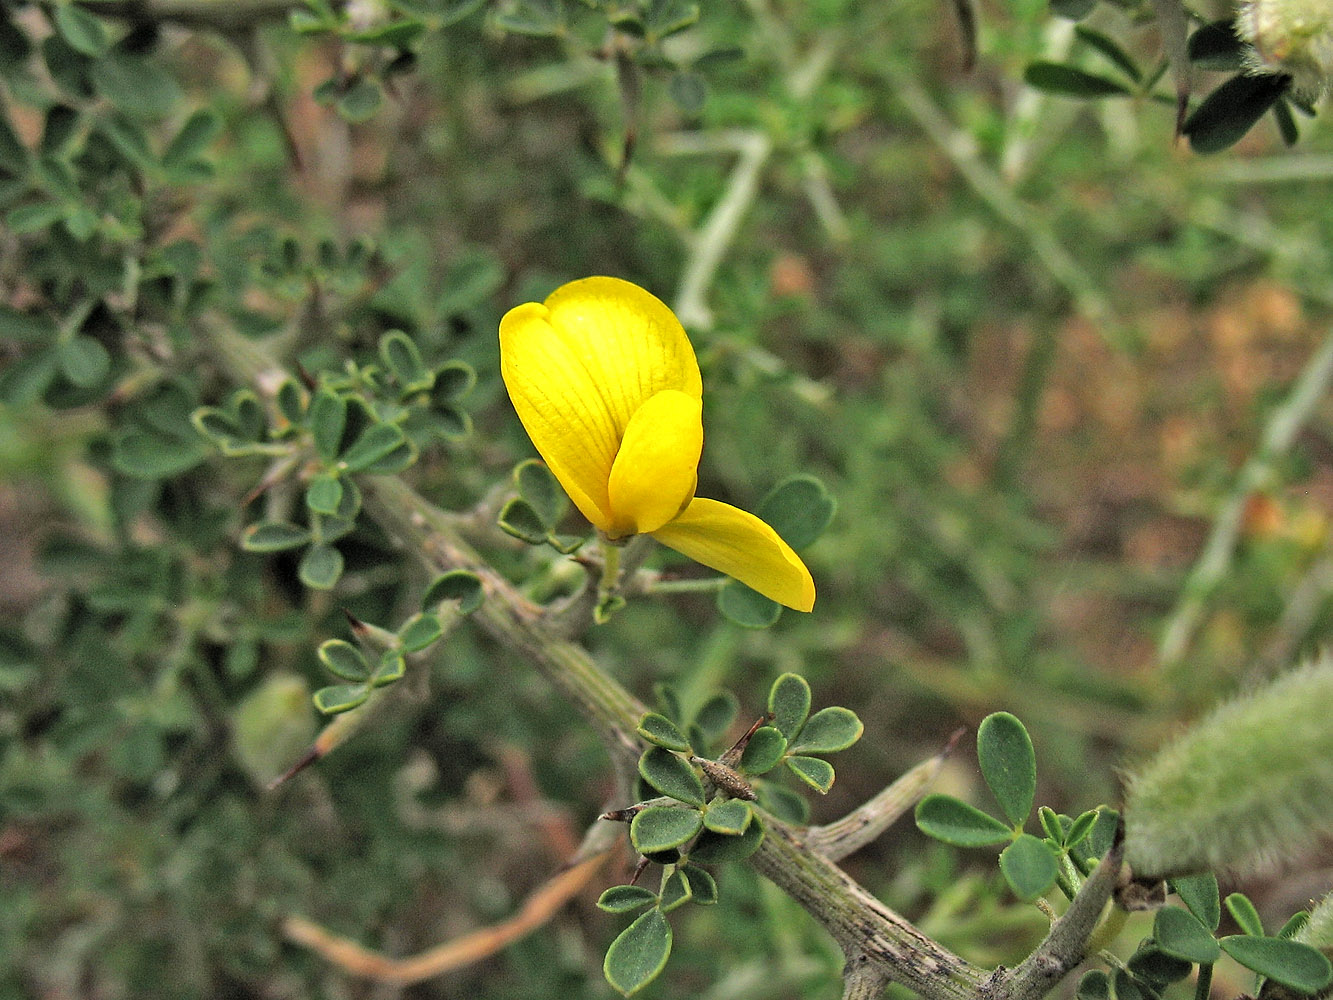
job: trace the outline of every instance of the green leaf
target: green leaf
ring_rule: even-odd
[[[1319,951],[1307,945],[1287,939],[1241,935],[1222,937],[1219,943],[1222,950],[1239,963],[1268,979],[1303,993],[1314,994],[1324,990],[1333,980],[1333,970],[1328,959]]]
[[[200,156],[222,129],[222,121],[218,115],[207,109],[200,109],[193,113],[169,144],[163,154],[162,165],[169,170],[174,170],[184,166]]]
[[[1078,39],[1099,53],[1112,63],[1136,85],[1142,83],[1142,73],[1134,61],[1116,41],[1106,35],[1082,25],[1075,27],[1075,33]]]
[[[442,637],[443,629],[439,619],[432,613],[418,613],[407,620],[398,630],[398,636],[401,642],[403,653],[416,653],[430,646]]]
[[[519,464],[514,470],[513,477],[520,497],[527,502],[548,532],[554,529],[568,509],[569,502],[558,482],[545,464],[538,459],[529,459]]]
[[[59,157],[76,133],[80,115],[74,108],[63,104],[54,104],[47,111],[44,126],[39,146],[40,152],[45,156]]]
[[[828,527],[836,512],[836,501],[817,477],[803,474],[791,477],[777,484],[760,503],[756,514],[765,521],[794,549],[801,549],[815,542]]]
[[[1090,970],[1081,978],[1075,993],[1077,1000],[1110,1000],[1110,981],[1106,973],[1100,970]]]
[[[499,515],[498,524],[504,532],[529,544],[543,544],[549,536],[549,530],[539,514],[528,501],[520,497],[513,497],[505,504]]]
[[[740,799],[728,799],[710,804],[704,812],[704,824],[707,829],[720,834],[736,836],[743,834],[753,819],[753,810],[750,802]]]
[[[1051,0],[1050,5],[1051,11],[1054,15],[1071,20],[1080,20],[1090,14],[1095,7],[1097,0]]]
[[[342,118],[352,123],[360,123],[369,120],[381,108],[383,101],[383,90],[378,81],[371,78],[361,77],[352,82],[339,97],[336,103],[336,109]]]
[[[693,766],[675,753],[661,747],[655,746],[645,751],[640,757],[638,771],[645,781],[662,794],[692,805],[701,806],[704,802],[704,791],[702,783]]]
[[[343,558],[340,552],[331,545],[321,543],[312,545],[305,551],[298,565],[298,577],[307,587],[317,590],[329,590],[336,584],[343,571]]]
[[[464,614],[470,613],[480,606],[484,596],[481,580],[476,574],[466,570],[453,570],[440,576],[427,588],[422,600],[422,610],[430,610],[447,600],[459,601],[459,611]]]
[[[61,202],[44,200],[20,205],[10,210],[6,215],[6,222],[10,230],[18,235],[40,231],[65,218],[70,213],[70,207]]]
[[[653,908],[640,916],[614,940],[608,949],[604,962],[604,975],[609,984],[626,996],[632,995],[656,978],[664,968],[670,953],[672,942],[671,927],[659,909]]]
[[[161,67],[143,57],[114,48],[92,64],[90,71],[92,80],[98,91],[118,109],[131,116],[150,119],[167,117],[182,99],[183,93],[174,78]]]
[[[673,723],[663,715],[656,713],[646,713],[636,731],[647,741],[666,750],[687,753],[692,749],[687,739]]]
[[[335,474],[324,473],[313,477],[307,487],[305,495],[306,504],[309,509],[320,514],[336,515],[342,502],[343,490],[342,480]]]
[[[416,447],[400,429],[402,439],[398,445],[385,454],[358,469],[361,473],[371,475],[395,475],[405,470],[416,462],[418,455]]]
[[[61,373],[74,385],[85,388],[99,384],[109,373],[111,365],[111,356],[100,342],[86,335],[75,335],[59,345],[58,357]]]
[[[760,775],[768,772],[779,763],[787,749],[787,742],[782,733],[772,726],[764,726],[755,730],[743,751],[740,762],[741,770],[750,775]]]
[[[438,369],[435,373],[431,398],[438,405],[453,403],[467,395],[475,385],[477,377],[474,369],[463,361],[451,361]]]
[[[343,640],[331,639],[322,643],[318,649],[319,659],[330,672],[340,679],[356,682],[367,681],[370,676],[370,668],[363,655],[357,647]]]
[[[379,421],[368,426],[350,447],[340,456],[339,465],[349,471],[356,472],[367,470],[380,460],[385,458],[405,444],[406,440],[402,431],[397,425]]]
[[[1047,806],[1039,806],[1038,811],[1038,819],[1045,834],[1055,843],[1062,847],[1066,845],[1066,832],[1069,822],[1068,817],[1059,816]]]
[[[1181,907],[1167,906],[1158,910],[1154,920],[1153,937],[1162,951],[1177,958],[1198,964],[1211,964],[1217,961],[1221,951],[1211,931],[1194,915]]]
[[[670,873],[663,884],[658,908],[664,913],[669,913],[690,901],[692,893],[689,884],[677,869]]]
[[[1284,98],[1279,98],[1272,107],[1272,113],[1278,126],[1281,138],[1286,146],[1294,146],[1299,139],[1299,131],[1289,105]]]
[[[1065,834],[1063,842],[1065,846],[1074,846],[1080,844],[1091,835],[1098,819],[1099,814],[1096,809],[1086,811],[1074,820]]]
[[[431,386],[433,378],[424,365],[420,352],[416,345],[406,334],[399,330],[390,330],[382,336],[379,343],[379,352],[385,364],[405,390],[418,391]]]
[[[1036,61],[1029,65],[1024,72],[1024,80],[1030,86],[1046,92],[1075,97],[1092,98],[1115,96],[1126,96],[1132,92],[1123,84],[1070,66],[1043,61]]]
[[[1113,978],[1113,990],[1116,1000],[1161,1000],[1159,994],[1144,983],[1134,978],[1124,969],[1116,969]]]
[[[1181,132],[1189,139],[1192,150],[1202,154],[1217,153],[1237,143],[1290,88],[1291,78],[1284,75],[1238,75],[1225,82],[1208,95],[1184,123]]]
[[[1031,810],[1036,790],[1036,770],[1035,755],[1029,735],[1021,722],[1009,712],[990,714],[980,725],[977,735],[977,756],[984,779],[999,803],[1004,814],[1014,826],[1021,826]]]
[[[505,31],[535,37],[550,37],[561,33],[564,29],[565,19],[563,5],[559,0],[517,0],[507,9],[497,12],[493,19],[495,24]]]
[[[803,677],[793,673],[784,673],[774,683],[770,690],[767,706],[774,718],[772,724],[784,736],[789,740],[797,734],[807,719],[812,700],[810,687]]]
[[[403,654],[396,650],[391,649],[385,651],[372,677],[372,686],[376,688],[386,686],[400,680],[406,674],[406,663]]]
[[[745,628],[767,628],[775,624],[781,615],[782,606],[738,581],[731,580],[718,591],[717,606],[721,614],[735,624]]]
[[[643,887],[635,885],[618,885],[606,889],[599,898],[596,905],[606,912],[619,913],[632,911],[650,903],[656,903],[658,895]]]
[[[830,790],[835,778],[834,768],[826,761],[820,758],[804,756],[792,756],[785,761],[789,770],[804,782],[822,794],[826,794]]]
[[[101,20],[82,7],[74,3],[66,3],[56,7],[54,20],[56,28],[68,44],[75,50],[83,55],[95,57],[106,51],[108,44],[105,28]]]
[[[196,437],[188,440],[147,432],[130,430],[114,438],[111,457],[113,467],[122,474],[132,478],[149,480],[170,478],[189,470],[204,460],[208,453],[208,446],[202,438]]]
[[[1221,907],[1216,876],[1210,872],[1191,876],[1179,877],[1171,880],[1171,887],[1181,899],[1192,914],[1208,929],[1215,932],[1220,924]]]
[[[916,824],[925,834],[952,845],[962,847],[979,847],[1008,841],[1014,836],[1011,828],[997,819],[968,804],[949,795],[933,794],[925,797],[916,806],[915,815]]]
[[[1239,892],[1235,892],[1228,895],[1225,899],[1225,906],[1237,924],[1245,934],[1260,937],[1264,936],[1262,921],[1252,901],[1245,895]]]
[[[699,709],[695,717],[695,723],[710,742],[719,738],[733,723],[739,711],[739,703],[734,694],[727,691],[721,691],[710,696]]]
[[[690,116],[696,115],[702,110],[707,98],[707,84],[703,76],[696,72],[682,71],[673,74],[668,81],[668,93],[672,100],[683,113]]]
[[[1033,901],[1047,892],[1055,883],[1058,872],[1058,860],[1055,852],[1043,841],[1029,834],[1022,834],[1006,847],[999,857],[1001,872],[1017,897],[1026,902]]]
[[[1191,962],[1171,955],[1152,942],[1143,943],[1128,962],[1127,967],[1138,982],[1146,984],[1158,992],[1173,982],[1177,982],[1189,975],[1193,967]]]
[[[712,905],[718,901],[718,889],[716,881],[708,871],[694,865],[683,865],[677,869],[690,885],[691,898],[694,903],[701,905]]]
[[[716,833],[705,829],[691,848],[688,857],[691,862],[703,864],[719,864],[744,860],[756,851],[762,842],[764,834],[760,818],[756,813],[744,832],[739,836]]]
[[[642,854],[651,854],[680,847],[695,837],[703,827],[703,816],[697,809],[662,806],[649,806],[636,813],[631,822],[630,837],[635,850]]]
[[[349,684],[328,686],[317,691],[312,699],[316,707],[322,714],[331,715],[348,711],[362,705],[369,696],[370,688],[364,684]]]
[[[842,707],[834,706],[820,710],[807,720],[790,747],[790,752],[798,754],[827,753],[843,750],[853,745],[864,733],[864,726],[854,712]]]
[[[308,529],[288,522],[268,521],[254,524],[246,528],[241,537],[242,549],[253,552],[271,552],[291,549],[306,545],[310,542],[311,536]]]
[[[1235,18],[1229,18],[1203,25],[1192,34],[1188,41],[1188,54],[1191,62],[1206,71],[1233,72],[1243,69],[1246,43],[1236,35],[1234,28]]]
[[[322,389],[313,396],[308,409],[308,423],[316,451],[325,462],[331,463],[336,459],[347,422],[347,404],[343,398],[326,389]]]

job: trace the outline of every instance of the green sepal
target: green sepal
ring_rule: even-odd
[[[660,793],[694,806],[702,806],[705,802],[703,785],[693,766],[676,754],[659,746],[654,746],[645,751],[639,759],[638,770],[643,779]]]
[[[604,911],[613,913],[630,912],[643,906],[657,901],[658,896],[649,889],[635,885],[618,885],[605,889],[595,904]]]
[[[292,549],[308,544],[311,539],[310,531],[306,528],[287,522],[267,521],[248,526],[243,532],[241,538],[241,547],[247,551],[265,553]]]
[[[636,731],[647,741],[666,750],[684,753],[693,751],[689,742],[672,721],[659,713],[647,713],[642,719]]]
[[[793,673],[785,673],[777,678],[770,689],[767,706],[774,718],[771,724],[789,741],[798,733],[808,717],[812,699],[809,683],[802,677]]]
[[[791,756],[786,761],[787,768],[801,780],[822,794],[826,794],[831,788],[835,778],[834,768],[826,761],[820,758],[804,756]]]
[[[649,806],[636,813],[630,824],[630,838],[635,850],[642,854],[651,854],[680,847],[695,837],[703,827],[703,815],[696,809],[667,806]]]
[[[1189,911],[1175,906],[1165,906],[1158,910],[1154,918],[1153,937],[1161,950],[1174,957],[1198,964],[1213,964],[1220,956],[1220,948],[1211,930]]]
[[[335,586],[343,571],[344,561],[339,550],[330,544],[318,543],[310,546],[303,554],[298,566],[298,576],[304,585],[314,590],[327,590]]]
[[[1000,712],[989,715],[981,724],[977,733],[977,755],[983,777],[1000,805],[1003,813],[1015,827],[1020,827],[1031,810],[1036,790],[1036,763],[1031,739],[1022,723],[1010,713]]]
[[[753,808],[748,801],[741,799],[729,799],[709,804],[704,813],[704,824],[707,829],[716,833],[733,836],[739,836],[745,832],[753,818]]]
[[[764,832],[760,818],[756,813],[743,833],[739,836],[716,833],[705,829],[689,850],[688,859],[691,863],[707,864],[718,864],[743,860],[755,852],[762,842]]]
[[[485,595],[480,578],[473,572],[466,570],[452,570],[435,579],[427,589],[422,599],[422,610],[434,610],[442,601],[453,600],[458,601],[460,614],[469,614],[480,606]]]
[[[368,699],[370,689],[367,684],[347,684],[324,687],[315,692],[312,700],[315,706],[322,714],[329,715],[342,713],[358,707]]]
[[[671,952],[672,934],[670,926],[660,909],[655,907],[639,917],[612,942],[605,956],[603,970],[607,982],[624,995],[629,996],[641,989],[658,976],[665,966]]]
[[[864,733],[864,725],[854,712],[838,705],[820,710],[807,720],[790,746],[790,752],[796,754],[827,753],[843,750],[853,745]]]
[[[752,734],[741,755],[740,769],[748,775],[758,775],[766,773],[780,763],[787,748],[787,741],[779,730],[771,726],[762,726]]]
[[[1030,902],[1045,894],[1055,883],[1058,873],[1058,859],[1054,850],[1045,842],[1029,834],[1021,834],[1001,852],[999,860],[1001,871],[1010,887],[1020,900]]]
[[[1296,941],[1273,937],[1261,937],[1243,934],[1224,937],[1219,941],[1220,948],[1238,963],[1268,979],[1303,993],[1316,994],[1326,989],[1333,980],[1333,969],[1328,958],[1316,949]]]
[[[996,818],[952,796],[935,793],[924,797],[916,806],[915,817],[918,828],[928,835],[951,845],[961,847],[980,847],[1005,842],[1013,838],[1013,830]]]
[[[318,657],[327,669],[336,676],[347,681],[360,682],[368,680],[371,672],[370,667],[360,650],[352,644],[340,639],[330,639],[322,643],[318,649]]]

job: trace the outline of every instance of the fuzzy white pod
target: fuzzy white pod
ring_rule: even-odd
[[[1253,45],[1255,52],[1254,70],[1265,72],[1282,72],[1292,75],[1294,89],[1311,99],[1317,99],[1326,91],[1333,76],[1333,5],[1326,0],[1248,0],[1240,6],[1236,23],[1239,35]]]
[[[1124,812],[1126,860],[1137,877],[1162,877],[1207,871],[1222,872],[1267,866],[1307,848],[1333,826],[1333,658],[1327,656],[1221,706],[1178,738],[1128,778]]]

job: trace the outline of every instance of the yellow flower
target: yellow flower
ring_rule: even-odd
[[[683,328],[668,306],[640,287],[612,277],[592,277],[565,284],[541,303],[525,303],[507,312],[500,324],[501,371],[512,402],[536,449],[584,516],[611,541],[643,532],[696,561],[736,579],[783,605],[806,612],[812,609],[816,592],[809,571],[788,544],[764,520],[730,505],[694,496],[703,441],[701,414],[702,386],[697,360]]]

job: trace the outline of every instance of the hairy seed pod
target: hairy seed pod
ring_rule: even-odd
[[[1333,660],[1327,656],[1216,709],[1128,778],[1124,812],[1126,858],[1136,877],[1163,877],[1209,871],[1230,871],[1267,865],[1305,849],[1333,827],[1333,727],[1329,720],[1329,706],[1333,704]]]
[[[1313,100],[1324,94],[1333,76],[1333,7],[1325,0],[1249,0],[1240,7],[1236,24],[1238,34],[1255,46],[1254,70],[1265,72],[1280,72],[1292,75],[1294,89]]]

